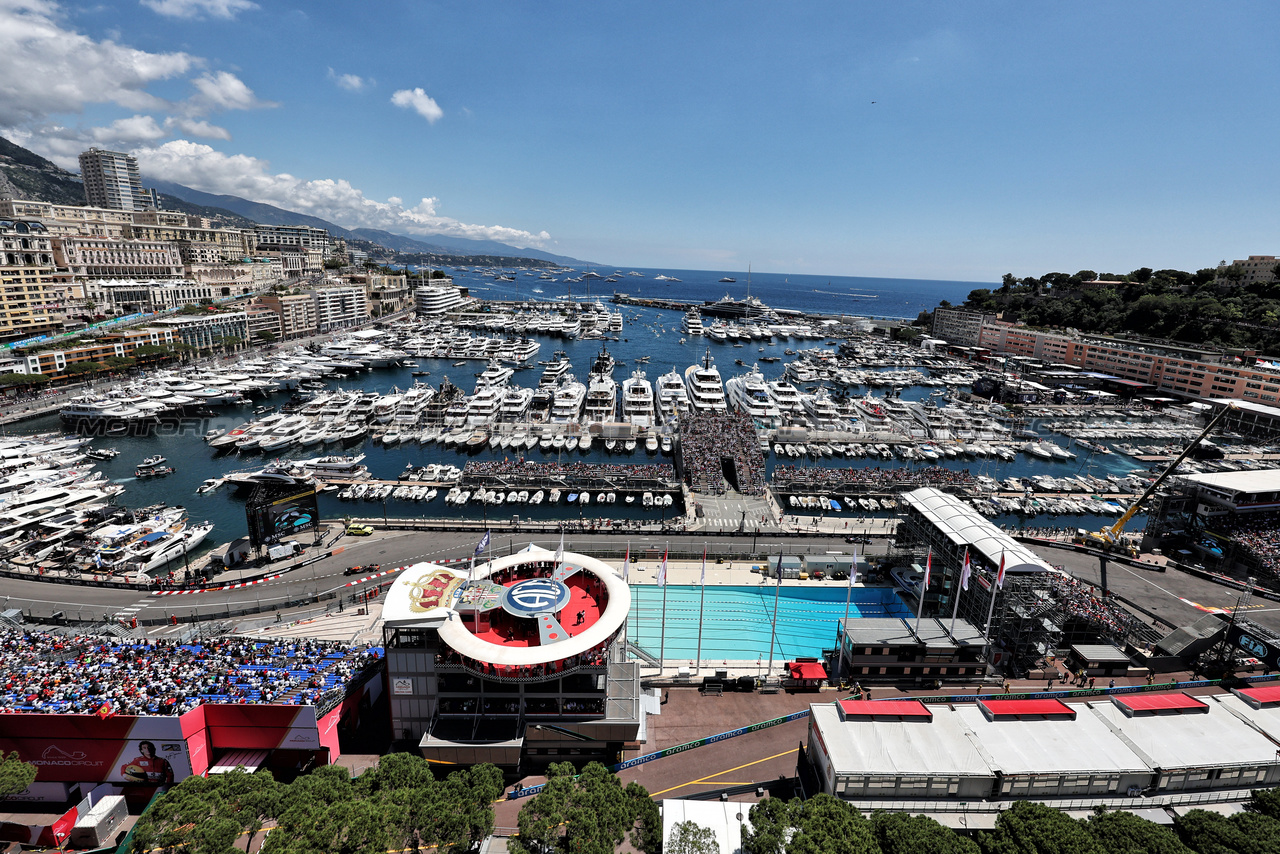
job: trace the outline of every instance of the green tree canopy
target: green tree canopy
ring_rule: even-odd
[[[650,812],[643,805],[653,803],[643,788],[634,783],[623,788],[618,778],[600,763],[591,762],[576,776],[572,763],[553,763],[548,769],[546,787],[523,806],[518,817],[519,837],[511,841],[511,850],[520,854],[550,854],[554,852],[574,852],[578,854],[611,854],[629,835],[632,845],[642,851],[656,852],[661,844],[661,827],[657,822],[656,807]]]
[[[721,850],[714,831],[691,821],[682,821],[674,825],[664,850],[664,854],[718,854]]]
[[[51,379],[50,377],[42,374],[7,373],[5,374],[0,374],[0,387],[22,387],[43,385],[49,383]]]
[[[1011,808],[1001,813],[997,819],[995,831],[981,835],[980,844],[984,854],[1104,854],[1082,822],[1075,820],[1058,810],[1040,803],[1019,801]]]
[[[980,849],[974,841],[960,835],[928,816],[876,811],[870,819],[873,833],[882,854],[979,854]]]
[[[1183,843],[1172,829],[1157,824],[1128,812],[1100,810],[1087,820],[1087,828],[1090,834],[1106,854],[1194,854]]]
[[[13,751],[0,759],[0,800],[23,791],[34,782],[37,775],[37,768],[32,765],[21,760],[17,751]]]

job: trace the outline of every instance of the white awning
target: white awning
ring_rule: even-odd
[[[261,750],[240,749],[231,751],[218,759],[216,764],[209,768],[207,774],[218,774],[229,773],[242,766],[248,773],[256,772],[262,765],[268,755],[269,751]]]

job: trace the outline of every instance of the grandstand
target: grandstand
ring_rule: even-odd
[[[1260,470],[1191,475],[1179,477],[1180,500],[1171,500],[1162,505],[1166,516],[1157,523],[1160,530],[1179,530],[1186,534],[1185,549],[1204,563],[1230,573],[1238,563],[1248,573],[1273,582],[1280,579],[1280,469]]]
[[[301,639],[260,641],[229,636],[185,644],[161,640],[140,642],[113,637],[69,636],[17,628],[0,628],[0,752],[14,751],[40,769],[36,782],[142,784],[137,769],[154,761],[174,782],[193,774],[204,774],[225,755],[241,754],[247,764],[288,772],[334,761],[340,754],[338,730],[355,726],[359,713],[381,693],[381,648]],[[151,760],[141,749],[149,744]]]
[[[725,413],[703,412],[684,418],[681,423],[678,463],[682,474],[694,492],[716,495],[724,494],[728,485],[744,495],[763,495],[765,490],[765,464],[753,423],[747,415],[737,412]]]

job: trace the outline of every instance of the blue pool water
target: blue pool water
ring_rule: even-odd
[[[769,659],[775,590],[778,589],[777,632],[773,642],[774,662],[801,656],[819,656],[824,648],[835,648],[836,627],[845,614],[846,586],[783,586],[762,584],[757,587],[733,586],[707,586],[703,611],[701,658],[705,660]],[[652,585],[632,586],[633,599],[628,630],[629,640],[653,656],[663,655],[667,660],[698,658],[698,629],[701,589],[696,586],[666,586],[665,647],[662,642],[663,588]],[[912,616],[911,610],[888,588],[853,588],[849,617]]]

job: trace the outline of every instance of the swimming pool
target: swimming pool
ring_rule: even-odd
[[[769,659],[775,586],[765,584],[757,586],[707,586],[703,621],[701,656],[704,660],[749,660],[753,658]],[[668,659],[694,659],[698,653],[698,624],[701,587],[668,585],[665,627],[665,647],[661,641],[663,588],[653,585],[636,585],[631,588],[633,598],[628,627],[629,640],[656,658],[661,653]],[[818,656],[824,648],[834,648],[838,621],[844,617],[847,588],[834,586],[783,586],[778,597],[777,635],[772,648],[775,662],[800,656]],[[890,588],[853,588],[849,617],[912,616],[912,612]]]

